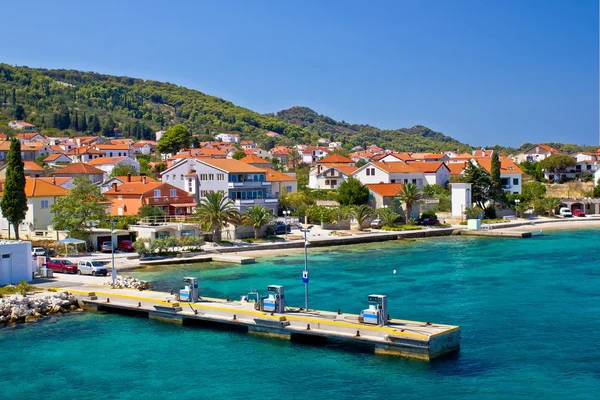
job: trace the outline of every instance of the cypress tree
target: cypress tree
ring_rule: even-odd
[[[16,105],[16,90],[17,89],[13,88],[12,95],[12,104],[13,106]]]
[[[26,213],[28,209],[27,200],[25,192],[25,183],[24,164],[21,157],[21,147],[20,142],[16,139],[12,139],[7,158],[6,176],[5,183],[2,194],[2,199],[0,206],[3,215],[13,226],[16,240],[19,240],[19,225],[25,218]]]
[[[84,110],[81,120],[80,119],[79,131],[84,132],[86,132],[88,128],[87,127],[87,123],[86,114]]]
[[[498,152],[494,151],[492,156],[491,163],[490,175],[491,185],[491,198],[499,202],[502,199],[503,191],[501,182],[500,163]]]

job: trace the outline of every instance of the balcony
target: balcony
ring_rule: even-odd
[[[228,182],[228,188],[254,188],[267,187],[272,185],[272,183],[270,182],[262,181],[246,181],[244,182]]]
[[[146,197],[145,199],[147,205],[163,205],[163,206],[171,204],[176,204],[193,203],[194,201],[193,196],[178,196],[174,197],[164,196],[157,197]]]
[[[233,200],[234,204],[237,206],[245,205],[243,206],[252,205],[261,205],[276,204],[278,201],[278,199],[272,198],[267,198],[265,199],[237,199]]]

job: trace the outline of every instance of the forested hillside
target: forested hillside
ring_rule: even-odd
[[[367,125],[360,125],[337,121],[329,117],[319,114],[307,107],[294,107],[277,112],[275,116],[283,121],[297,125],[319,135],[321,137],[325,137],[346,143],[363,146],[375,143],[382,147],[416,152],[429,151],[457,150],[461,151],[471,151],[471,147],[441,133],[433,131],[426,127],[418,125],[411,128],[405,128],[393,130],[383,130]]]

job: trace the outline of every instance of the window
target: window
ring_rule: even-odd
[[[207,193],[207,191],[205,190],[201,190],[200,192],[200,196],[202,197],[206,197]]]
[[[417,179],[412,179],[412,183],[415,184],[417,183]]]
[[[161,195],[161,193],[159,189],[155,190],[154,191],[154,197],[160,197]]]
[[[167,175],[169,174],[165,175],[165,181],[168,181],[169,179],[169,175]]]
[[[200,174],[200,180],[205,181],[208,179],[208,174]]]
[[[172,177],[173,182],[177,181],[176,180],[176,174],[173,174]]]
[[[224,181],[224,174],[217,174],[217,180],[220,181]]]
[[[41,208],[43,209],[47,209],[49,207],[48,202],[48,200],[41,200]]]
[[[210,181],[214,180],[214,174],[209,174],[208,176],[208,180],[212,180]]]
[[[292,191],[292,186],[286,186],[286,189],[287,193],[293,192]]]
[[[404,179],[404,183],[408,183],[409,182],[408,179]]]
[[[122,200],[122,195],[118,195],[117,199],[120,200]]]
[[[325,185],[329,185],[330,183],[330,181],[329,180],[325,180]]]
[[[396,180],[395,179],[391,179],[391,183],[395,183]]]
[[[180,176],[181,181],[183,182],[184,180],[184,176],[182,173]]]
[[[170,197],[176,197],[177,195],[177,190],[175,189],[170,189]]]
[[[501,178],[501,185],[504,186],[508,186],[510,181],[509,180],[508,178]]]
[[[519,179],[517,178],[513,178],[513,185],[519,185]]]
[[[331,180],[331,185],[333,186],[337,185],[337,180]]]

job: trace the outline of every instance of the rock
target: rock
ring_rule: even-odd
[[[26,317],[25,318],[25,322],[28,323],[37,321],[37,317],[33,316],[34,315],[30,315]]]

